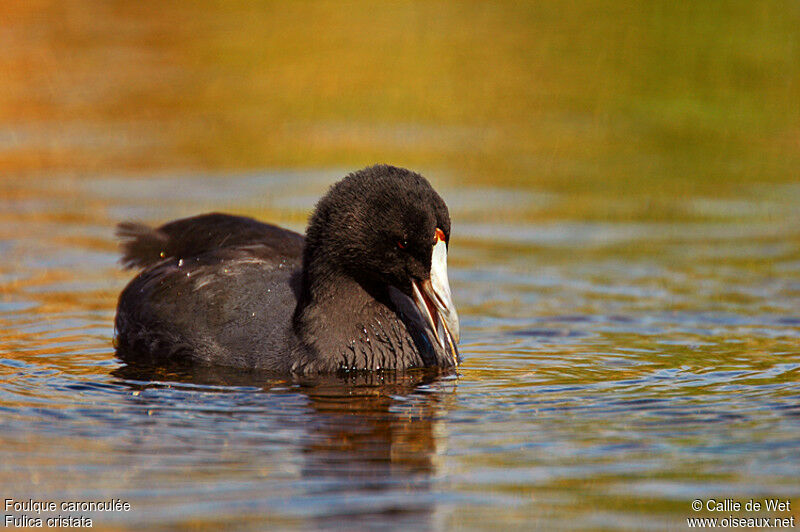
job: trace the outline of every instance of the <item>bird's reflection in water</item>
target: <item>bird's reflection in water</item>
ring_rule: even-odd
[[[270,409],[283,409],[283,396],[292,395],[294,408],[302,410],[302,415],[280,417],[281,430],[291,429],[302,436],[283,444],[292,447],[302,456],[299,475],[305,482],[305,495],[319,504],[305,515],[319,525],[349,528],[385,524],[389,514],[393,525],[420,528],[432,527],[437,503],[431,491],[431,479],[435,473],[438,429],[451,397],[455,384],[454,374],[427,370],[402,373],[366,373],[287,380],[266,374],[220,368],[132,366],[128,365],[115,370],[114,375],[137,390],[168,386],[179,383],[201,386],[205,391],[234,392],[240,396],[243,389],[250,390],[248,404],[252,408],[254,395],[267,399],[262,402],[256,401],[266,418]],[[296,397],[304,398],[303,405],[298,407]],[[270,459],[267,451],[261,461]],[[150,401],[158,401],[156,394]]]

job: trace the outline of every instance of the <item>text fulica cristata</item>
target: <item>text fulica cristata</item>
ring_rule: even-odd
[[[378,165],[350,174],[334,185],[316,206],[304,238],[297,233],[248,218],[221,214],[207,214],[172,222],[155,229],[137,223],[120,224],[125,266],[145,268],[120,294],[115,325],[118,355],[128,362],[177,361],[258,369],[286,373],[327,373],[356,370],[403,369],[418,367],[452,367],[458,363],[459,324],[447,277],[447,253],[451,224],[446,204],[421,175],[402,168]]]

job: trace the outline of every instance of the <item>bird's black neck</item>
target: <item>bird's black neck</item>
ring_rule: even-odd
[[[318,371],[323,368],[327,371],[398,369],[424,365],[420,356],[417,344],[389,298],[388,287],[359,281],[346,273],[327,269],[322,272],[315,271],[313,267],[303,272],[301,293],[293,320],[293,327],[301,343],[301,355],[296,372]]]

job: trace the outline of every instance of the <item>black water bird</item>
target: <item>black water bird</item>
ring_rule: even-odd
[[[129,363],[166,361],[253,369],[289,374],[337,373],[358,370],[401,370],[418,367],[452,368],[458,364],[459,323],[447,276],[447,253],[450,236],[450,219],[446,204],[424,177],[410,170],[379,164],[351,174],[332,186],[316,206],[305,235],[243,217],[214,213],[173,221],[155,229],[136,223],[121,223],[117,232],[122,239],[124,266],[144,269],[120,294],[115,323],[115,340],[118,356]]]

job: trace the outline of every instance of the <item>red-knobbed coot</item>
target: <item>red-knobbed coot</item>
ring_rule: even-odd
[[[118,356],[128,362],[186,362],[301,374],[425,367],[452,367],[458,364],[459,321],[450,292],[446,266],[450,227],[448,207],[423,176],[408,170],[379,164],[350,174],[334,185],[317,204],[304,237],[300,234],[248,218],[214,213],[170,222],[156,229],[133,223],[120,224],[124,266],[144,269],[120,294],[115,324]]]

